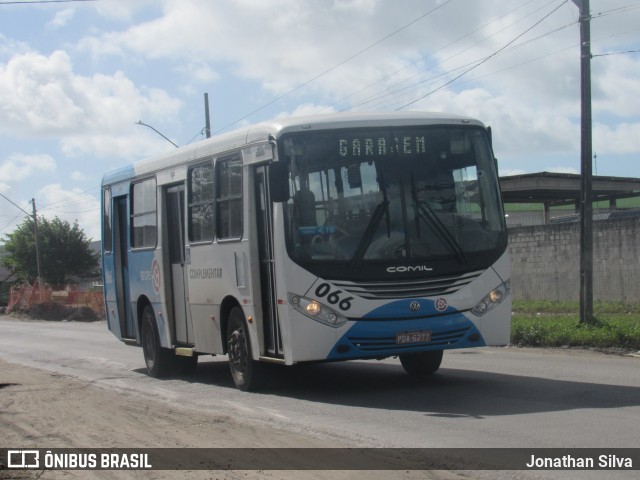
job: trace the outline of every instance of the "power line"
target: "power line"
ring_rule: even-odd
[[[448,76],[469,66],[476,66],[484,59],[480,58],[434,76],[405,86],[385,94],[372,96],[357,104],[351,106],[349,110],[355,108],[381,100],[386,97],[399,97],[404,91],[415,88],[419,85],[424,83],[431,82],[439,78]],[[558,32],[573,25],[578,22],[571,23],[557,28],[504,50],[496,55],[496,57],[512,52],[530,43]],[[438,65],[442,64],[457,55],[457,54],[446,59]],[[521,63],[522,64],[545,57],[541,56],[529,61]],[[435,66],[424,72],[432,70]],[[560,51],[562,51],[572,47],[568,47]],[[373,106],[374,109],[379,103]],[[559,52],[552,52],[554,54]],[[506,68],[499,71],[508,69]],[[399,81],[396,85],[400,83]]]
[[[100,210],[101,206],[98,206],[87,210],[77,211],[54,210],[47,207],[40,211],[45,211],[53,213],[62,214],[79,214],[93,212]]]
[[[415,87],[420,84],[434,80],[443,76],[452,74],[457,71],[467,66],[474,65],[481,60],[476,60],[463,65],[431,78],[419,81],[385,94],[376,96],[369,97],[360,103],[356,104],[345,110],[349,110],[387,97],[399,96],[402,92]],[[498,70],[479,76],[477,76],[464,82],[458,83],[458,85],[464,85],[517,67],[555,55],[576,47],[577,45],[573,44],[561,49],[520,62]],[[579,21],[574,21],[570,23],[513,46],[499,53],[496,57],[503,54],[510,53],[517,49],[530,43],[575,25]],[[639,29],[632,30],[592,39],[592,43],[614,37],[637,32]],[[600,13],[600,15],[605,14],[619,13],[623,9],[628,10],[636,8],[640,8],[640,3]],[[625,54],[632,53],[640,53],[640,50],[629,50],[627,51],[615,52],[603,54],[592,55],[592,58],[602,56]],[[441,64],[454,57],[450,57],[439,64]],[[427,71],[432,70],[436,66],[432,66]],[[379,103],[368,108],[375,108]]]
[[[528,1],[500,16],[491,20],[485,24],[451,42],[446,45],[439,48],[415,61],[410,63],[374,82],[348,95],[337,100],[333,103],[319,111],[318,114],[327,108],[332,107],[388,79],[394,76],[419,62],[424,61],[439,52],[455,44],[481,30],[493,23],[507,16],[533,2],[533,0]],[[463,52],[468,50],[478,45],[487,39],[495,35],[504,29],[503,29],[486,37],[467,48],[440,62],[423,72],[418,73],[408,78],[387,86],[384,88],[388,89],[403,82],[422,74],[449,60]],[[532,14],[530,14],[504,28],[506,29]],[[345,110],[349,110],[354,107],[353,105]],[[555,0],[552,0],[548,3],[551,3]]]
[[[205,126],[190,139],[185,145],[189,145],[199,136],[203,136],[205,133],[207,127]]]
[[[4,231],[6,229],[10,226],[14,224],[14,222],[22,215],[20,212],[19,214],[15,216],[12,220],[2,227],[1,226],[0,230]]]
[[[1,192],[0,195],[2,197],[13,205],[20,210],[26,214],[30,216],[31,216],[31,214],[17,204],[3,194]]]
[[[423,99],[441,89],[449,85],[468,73],[469,72],[493,58],[510,45],[534,28],[564,5],[569,0],[565,0],[537,22],[495,52],[479,62],[444,84],[422,96],[396,109],[396,111],[401,110]]]
[[[576,48],[577,44],[574,44],[555,51],[515,64],[511,65],[495,71],[469,79],[467,81],[459,83],[458,85],[462,85],[476,81],[480,79],[488,77],[511,69],[515,68],[549,57],[566,51],[572,49]]]
[[[439,74],[434,77],[426,78],[397,89],[390,91],[389,90],[394,87],[433,70],[459,55],[477,46],[492,37],[508,29],[546,7],[550,4],[555,2],[555,0],[551,0],[528,14],[495,32],[486,36],[469,47],[465,48],[422,71],[415,74],[408,78],[386,86],[385,90],[389,92],[384,94],[374,94],[343,110],[347,111],[381,99],[387,97],[392,97],[405,91],[423,83],[429,82],[441,77],[453,74],[456,71],[467,66],[476,64],[480,59]],[[564,27],[559,28],[511,48],[499,54],[505,53],[542,37],[553,33],[576,23],[572,23]],[[473,31],[473,33],[502,18],[525,5],[523,5]],[[447,45],[447,47],[454,44],[470,35],[470,33]],[[434,54],[438,51],[443,49],[439,49],[434,52]]]
[[[640,3],[633,4],[608,10],[601,12],[591,14],[591,20],[597,19],[603,17],[614,14],[621,13],[638,8],[640,8]]]
[[[94,186],[80,192],[70,192],[69,196],[63,199],[56,202],[51,203],[47,205],[46,209],[49,209],[54,206],[63,207],[67,205],[73,204],[83,200],[89,197],[98,199],[100,193],[99,191],[92,194],[88,192],[100,189],[100,186]]]
[[[606,56],[616,55],[632,53],[640,53],[640,50],[630,50],[626,51],[616,52],[601,54],[591,55],[592,58]]]
[[[32,4],[39,4],[60,3],[68,3],[85,2],[89,2],[100,1],[98,0],[26,0],[22,1],[0,1],[0,5],[9,5]]]
[[[390,33],[384,37],[336,64],[324,71],[274,99],[240,118],[224,126],[212,133],[216,134],[266,108],[271,105],[299,90],[362,54],[393,36],[443,7],[453,0],[446,0],[445,2],[437,6],[426,13],[421,15],[410,22]]]

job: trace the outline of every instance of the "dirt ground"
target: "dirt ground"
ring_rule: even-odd
[[[0,361],[0,448],[128,448],[305,447],[340,447],[333,442],[311,438],[241,421],[202,410],[192,410],[168,403],[142,398],[128,393],[105,389],[83,380]],[[32,471],[0,470],[0,479],[74,479],[79,478],[132,479],[164,479],[173,478],[200,479],[337,479],[454,479],[462,477],[451,472],[381,471],[376,472],[296,471],[76,471]]]

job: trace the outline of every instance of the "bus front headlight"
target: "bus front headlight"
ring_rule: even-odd
[[[484,297],[471,311],[475,316],[482,316],[494,309],[507,298],[510,293],[510,280],[508,280],[497,287]]]
[[[338,327],[343,325],[347,322],[347,318],[346,318],[331,308],[315,300],[302,296],[290,293],[289,292],[288,297],[290,305],[292,305],[294,309],[306,316],[326,325],[333,327]]]

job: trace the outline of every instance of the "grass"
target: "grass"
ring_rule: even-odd
[[[575,302],[525,301],[515,301],[513,307],[511,342],[515,345],[545,347],[580,347],[612,352],[640,351],[640,304],[627,304],[620,302],[594,302],[595,323],[591,324],[581,324],[579,320],[579,304]]]

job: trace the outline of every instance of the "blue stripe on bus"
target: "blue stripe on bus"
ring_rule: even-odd
[[[363,318],[368,320],[379,319],[397,319],[420,318],[457,313],[458,310],[448,305],[442,298],[435,301],[427,299],[420,298],[418,299],[405,299],[392,301],[367,313]],[[444,302],[440,304],[437,302]]]
[[[385,357],[430,350],[476,347],[485,346],[486,344],[478,328],[463,314],[449,306],[442,311],[437,310],[433,301],[421,299],[420,318],[407,318],[407,300],[392,302],[369,313],[362,320],[358,321],[341,337],[328,355],[327,360],[337,360],[365,358]],[[396,335],[403,332],[431,332],[431,339],[427,342],[402,344],[396,344]],[[403,318],[395,321],[394,318]]]

